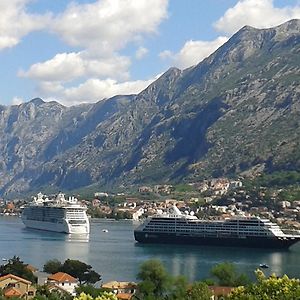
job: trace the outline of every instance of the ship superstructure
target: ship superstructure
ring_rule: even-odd
[[[41,193],[39,193],[30,204],[24,207],[21,217],[23,222],[26,227],[31,228],[50,231],[68,233],[82,233],[87,234],[90,230],[89,220],[86,213],[87,207],[83,205],[74,197],[70,197],[66,199],[63,193],[59,193],[54,199],[50,199]]]
[[[221,220],[200,220],[195,216],[182,214],[176,206],[172,206],[167,213],[163,213],[147,218],[145,222],[134,231],[136,241],[144,243],[168,243],[191,244],[223,246],[233,246],[256,247],[287,248],[293,244],[300,240],[300,235],[291,235],[285,234],[277,224],[265,219],[253,216],[235,216]]]

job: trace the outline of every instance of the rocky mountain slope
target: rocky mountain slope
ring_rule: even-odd
[[[169,70],[138,95],[118,96],[92,104],[67,108],[55,102],[44,103],[40,98],[18,106],[0,106],[0,193],[20,192],[50,186],[62,189],[72,189],[96,183],[100,186],[117,186],[121,185],[190,180],[211,176],[236,175],[257,170],[267,172],[279,169],[296,169],[300,167],[300,86],[300,20],[292,20],[275,28],[260,30],[247,26],[243,28],[213,54],[195,66],[182,71],[175,68]]]

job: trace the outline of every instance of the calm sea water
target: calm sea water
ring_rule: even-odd
[[[19,217],[10,217],[2,216],[0,220],[0,259],[13,257],[15,255],[19,256],[24,262],[31,264],[41,269],[47,260],[55,258],[63,262],[67,258],[81,260],[93,266],[96,271],[102,275],[103,281],[115,280],[124,281],[135,281],[140,264],[149,258],[156,258],[161,260],[169,272],[175,275],[184,275],[191,281],[207,277],[212,266],[225,261],[234,263],[238,269],[252,276],[260,263],[266,263],[271,267],[265,271],[268,275],[274,272],[278,275],[287,274],[292,277],[300,277],[300,242],[286,251],[255,249],[211,247],[204,246],[174,245],[143,245],[135,243],[133,236],[134,226],[131,221],[115,221],[99,220],[91,223],[91,234],[87,237],[83,236],[79,237],[62,234],[26,229]],[[108,229],[107,233],[101,230]]]

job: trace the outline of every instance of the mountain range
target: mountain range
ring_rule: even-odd
[[[171,68],[139,94],[118,96],[102,100],[97,103],[66,107],[56,102],[46,102],[38,98],[19,105],[0,106],[0,195],[13,195],[51,187],[58,190],[71,190],[92,185],[109,188],[132,185],[189,181],[190,182],[210,177],[251,175],[278,170],[297,170],[300,166],[300,20],[293,20],[269,29],[261,29],[245,26],[216,51],[197,65],[184,70]]]

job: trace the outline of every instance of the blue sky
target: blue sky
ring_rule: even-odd
[[[292,18],[300,18],[300,0],[292,0],[149,0],[78,0],[73,2],[64,0],[1,0],[0,7],[1,13],[0,34],[1,87],[0,104],[9,105],[28,101],[33,98],[40,97],[46,101],[55,100],[67,106],[88,102],[95,102],[114,95],[136,93],[143,89],[162,73],[172,66],[184,69],[199,62],[221,46],[232,34],[245,25],[250,25],[257,28],[266,28],[278,25]]]

